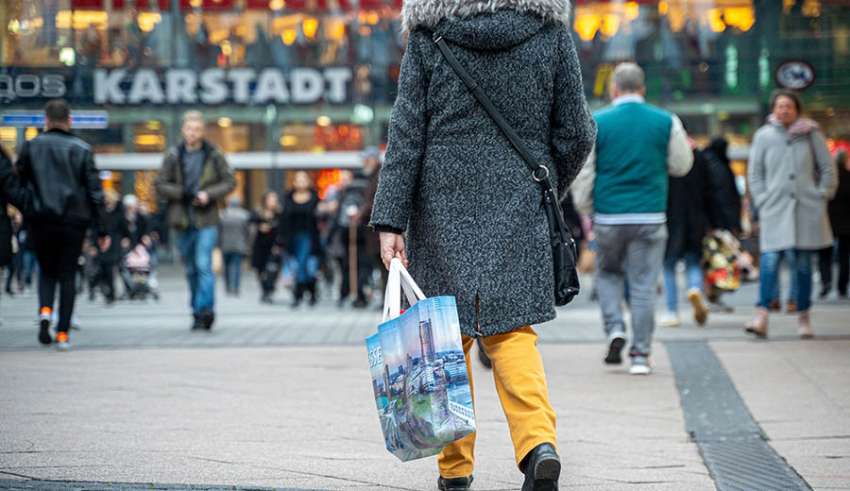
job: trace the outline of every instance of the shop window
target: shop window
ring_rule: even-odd
[[[333,124],[327,116],[319,118],[316,124],[291,124],[283,127],[279,141],[281,148],[285,151],[299,152],[326,151],[358,151],[364,148],[365,131],[361,126],[350,124]]]
[[[150,120],[143,123],[138,123],[133,126],[133,147],[135,152],[143,152],[160,153],[166,151],[167,142],[166,129],[164,123],[159,120]]]

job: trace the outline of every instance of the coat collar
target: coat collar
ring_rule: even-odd
[[[532,13],[540,16],[547,21],[569,23],[570,5],[569,0],[406,0],[403,5],[402,16],[404,30],[411,31],[418,27],[434,28],[441,20],[449,18],[466,18],[485,13],[492,13],[502,9],[511,9],[523,13]]]

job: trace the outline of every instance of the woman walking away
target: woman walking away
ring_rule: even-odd
[[[396,256],[406,264],[427,295],[450,295],[456,298],[466,360],[470,367],[469,351],[478,337],[492,362],[496,387],[510,427],[517,466],[525,476],[523,491],[557,489],[561,465],[556,449],[555,413],[550,405],[543,363],[536,346],[537,335],[531,326],[555,318],[553,264],[540,188],[521,157],[444,57],[439,47],[447,48],[475,81],[547,172],[535,173],[540,180],[549,178],[563,196],[588,155],[595,140],[595,127],[585,101],[580,68],[568,24],[568,1],[564,0],[411,0],[404,2],[402,18],[409,37],[400,73],[399,90],[389,127],[389,143],[374,203],[371,225],[380,232],[381,254],[385,266]],[[473,476],[475,433],[446,446],[438,458],[440,490],[468,490]]]
[[[305,293],[309,293],[310,297],[309,302],[312,307],[317,302],[316,281],[321,253],[321,246],[318,225],[317,211],[319,199],[309,175],[302,171],[295,174],[293,183],[294,189],[286,195],[281,223],[281,239],[289,255],[294,258],[296,268],[295,273],[295,285],[293,307],[298,307]]]
[[[838,170],[839,182],[838,190],[829,204],[829,212],[832,228],[838,243],[838,255],[839,271],[837,287],[839,297],[846,299],[848,295],[848,283],[850,283],[850,162],[847,151],[841,150],[836,157]]]
[[[253,214],[251,221],[256,231],[253,245],[251,266],[256,271],[261,290],[261,302],[270,304],[275,290],[275,286],[281,264],[279,248],[276,244],[279,232],[280,212],[279,199],[277,193],[270,191],[263,195],[260,208]]]
[[[658,324],[662,326],[675,327],[681,325],[678,306],[677,266],[681,260],[685,263],[685,275],[687,287],[687,297],[692,306],[694,320],[697,325],[702,326],[706,324],[709,312],[704,300],[703,288],[704,280],[702,261],[703,240],[709,230],[709,212],[712,206],[706,160],[699,152],[694,152],[694,160],[692,168],[684,177],[669,177],[669,186],[667,210],[667,224],[668,234],[663,267],[663,278],[667,311]]]
[[[814,252],[831,244],[833,240],[827,213],[827,201],[834,195],[837,184],[835,169],[823,135],[816,122],[800,116],[802,111],[800,99],[793,91],[780,90],[775,92],[771,100],[772,113],[765,125],[756,132],[752,145],[748,167],[748,175],[752,198],[760,218],[760,238],[761,260],[759,307],[756,316],[747,326],[746,331],[760,337],[766,337],[768,332],[768,310],[779,279],[778,261],[783,252],[791,256],[791,271],[796,280],[796,307],[799,314],[799,335],[803,338],[813,337],[810,313],[812,290],[812,260]]]

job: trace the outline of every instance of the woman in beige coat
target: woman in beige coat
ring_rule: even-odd
[[[768,326],[768,310],[779,276],[778,265],[781,254],[785,252],[793,256],[792,273],[798,283],[796,302],[799,315],[799,334],[805,339],[813,336],[809,313],[812,291],[812,257],[816,251],[832,244],[833,240],[827,212],[827,202],[834,195],[837,185],[836,172],[823,135],[815,121],[800,117],[802,109],[800,100],[794,92],[776,91],[771,100],[772,113],[767,124],[758,130],[753,140],[748,167],[750,192],[759,217],[760,243],[761,252],[759,309],[756,316],[747,326],[747,331],[760,337],[766,337]]]

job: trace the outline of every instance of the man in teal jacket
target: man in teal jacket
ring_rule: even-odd
[[[572,188],[578,210],[592,215],[597,249],[597,275],[596,286],[609,346],[606,364],[622,364],[621,352],[626,343],[625,324],[621,308],[626,281],[628,285],[633,335],[630,353],[631,363],[630,374],[647,375],[652,372],[649,359],[655,322],[654,315],[656,288],[667,238],[666,217],[668,175],[682,176],[688,173],[693,163],[693,154],[681,121],[674,115],[644,102],[645,88],[643,69],[633,63],[624,63],[615,68],[610,87],[612,105],[594,114],[598,129],[595,148]]]

